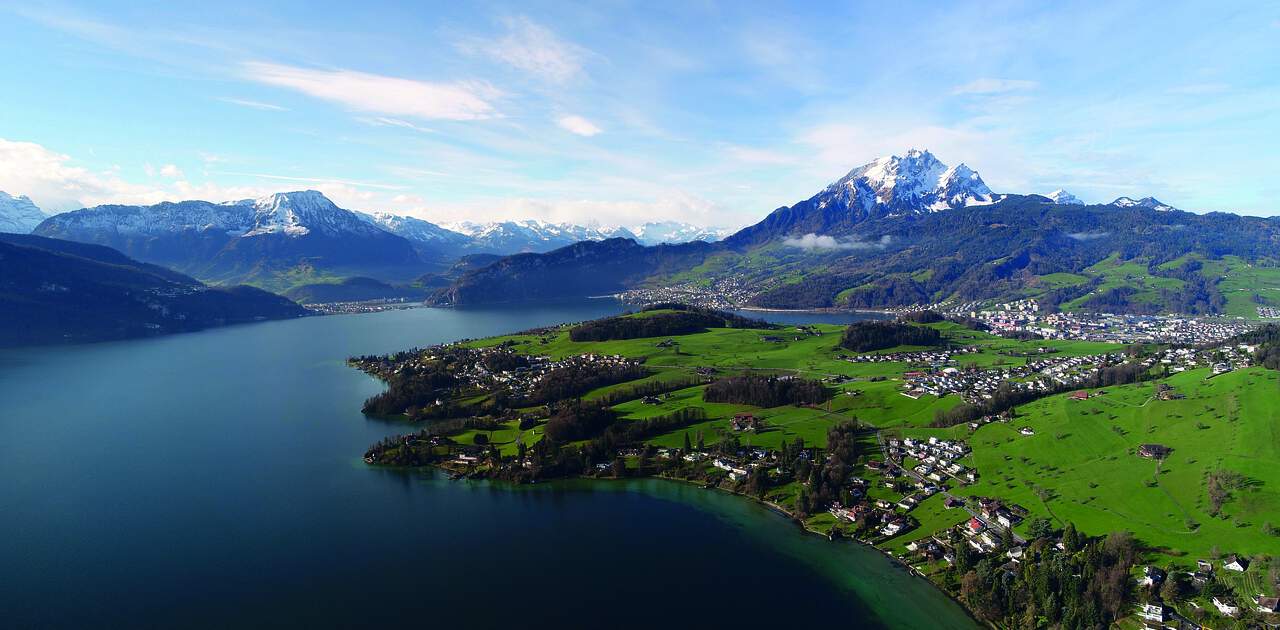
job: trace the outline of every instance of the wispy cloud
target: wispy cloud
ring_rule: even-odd
[[[1011,92],[1031,90],[1039,86],[1036,81],[992,78],[980,78],[952,89],[952,95],[984,95],[1003,94]]]
[[[266,111],[289,111],[288,108],[273,104],[252,100],[229,97],[218,97],[219,101],[244,107]]]
[[[812,251],[819,250],[860,250],[883,249],[892,243],[892,236],[884,235],[877,241],[847,240],[840,240],[828,235],[820,235],[813,233],[808,233],[800,237],[792,237],[784,240],[784,245]]]
[[[506,34],[496,39],[469,37],[457,43],[457,48],[464,53],[483,56],[554,83],[564,84],[583,75],[583,61],[588,53],[581,47],[563,40],[549,29],[524,16],[510,16],[501,20]]]
[[[313,97],[337,103],[355,110],[428,119],[463,121],[493,118],[498,115],[490,101],[499,97],[502,92],[483,81],[427,82],[347,70],[328,70],[305,68],[262,62],[243,63],[244,76],[253,81],[293,89]]]
[[[357,181],[330,178],[302,177],[250,172],[218,171],[212,171],[216,174],[238,176],[283,181],[305,183],[328,183],[388,190],[404,190],[408,187],[403,186],[371,182]]]
[[[435,130],[417,125],[411,122],[400,119],[385,117],[362,117],[355,120],[368,125],[375,126],[396,127],[408,129],[423,133],[436,133]]]
[[[556,122],[560,127],[572,133],[582,136],[589,137],[594,136],[602,132],[602,129],[590,121],[580,116],[574,115],[561,116]]]

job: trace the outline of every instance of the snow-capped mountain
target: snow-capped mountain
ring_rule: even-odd
[[[25,234],[29,233],[47,217],[27,196],[13,197],[4,191],[0,191],[0,232]]]
[[[865,221],[879,218],[924,215],[961,208],[992,205],[1008,197],[993,193],[977,173],[964,164],[949,167],[926,150],[912,149],[902,156],[884,156],[856,168],[815,195],[792,206],[777,209],[760,222],[738,231],[724,240],[734,247],[810,234],[832,236],[848,234]]]
[[[298,191],[270,195],[262,198],[219,203],[203,201],[166,202],[150,206],[104,205],[56,215],[43,221],[33,232],[41,236],[106,245],[137,259],[167,266],[210,280],[257,281],[262,275],[302,265],[310,269],[362,271],[403,267],[406,275],[423,263],[410,242],[385,230],[363,216],[339,207],[318,191]]]
[[[909,214],[993,203],[999,199],[986,185],[978,174],[964,164],[948,167],[928,151],[912,149],[903,156],[885,156],[852,170],[849,174],[833,183],[815,198],[820,209],[832,205],[868,214]]]
[[[385,231],[372,225],[357,213],[340,208],[320,192],[312,190],[296,192],[278,193],[257,199],[232,202],[225,204],[252,210],[252,226],[243,233],[244,238],[268,234],[282,234],[293,237],[303,236],[315,232],[331,236],[358,235],[374,235]]]
[[[635,235],[625,228],[617,227],[596,227],[580,226],[567,223],[552,223],[536,220],[525,220],[482,223],[476,223],[467,221],[445,224],[445,228],[472,238],[468,250],[476,252],[506,254],[528,252],[545,252],[582,241],[596,241],[618,237],[635,239]]]
[[[1143,207],[1153,209],[1159,211],[1172,211],[1177,209],[1171,206],[1166,205],[1153,197],[1145,197],[1137,200],[1127,197],[1122,196],[1114,200],[1110,205],[1126,208],[1131,207]]]
[[[1045,196],[1058,205],[1084,205],[1084,202],[1070,193],[1062,189],[1059,189],[1045,195]]]
[[[385,230],[410,240],[427,243],[437,243],[459,245],[464,245],[470,241],[468,235],[447,229],[431,222],[413,217],[397,215],[386,212],[376,212],[363,215],[376,225]]]
[[[664,221],[660,222],[648,222],[630,229],[639,242],[644,245],[675,244],[696,241],[714,242],[722,239],[731,234],[731,230],[713,227],[701,227],[686,223],[673,221]]]

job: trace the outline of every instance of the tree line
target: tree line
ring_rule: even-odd
[[[841,347],[856,352],[865,352],[891,348],[904,345],[917,346],[936,346],[942,343],[942,336],[938,330],[924,326],[918,326],[900,322],[880,321],[864,321],[852,324],[844,331],[840,343]]]
[[[645,308],[640,315],[628,314],[584,322],[570,329],[569,336],[572,341],[579,342],[618,340],[653,337],[683,335],[704,332],[709,328],[772,328],[771,324],[763,321],[744,317],[727,312],[675,303],[658,303]]]
[[[702,394],[705,402],[742,404],[760,407],[775,407],[783,405],[793,405],[816,404],[823,402],[830,397],[830,392],[820,381],[795,377],[781,377],[774,375],[757,375],[745,374],[718,379],[707,386]]]

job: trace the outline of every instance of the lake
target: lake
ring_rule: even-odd
[[[345,358],[603,316],[626,308],[610,299],[520,307],[405,310],[271,322],[135,341],[0,351],[0,625],[7,627],[232,626],[346,627],[389,623],[459,627],[564,626],[651,627],[655,624],[758,627],[815,623],[872,627],[975,628],[955,603],[869,548],[804,534],[789,520],[740,497],[661,480],[559,482],[520,487],[482,482],[451,482],[434,473],[374,469],[360,461],[366,445],[410,427],[362,417],[361,401],[380,390],[380,383],[344,365]]]

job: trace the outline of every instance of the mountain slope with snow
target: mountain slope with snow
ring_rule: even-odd
[[[14,197],[4,191],[0,191],[0,233],[9,233],[28,234],[47,217],[27,196]]]
[[[1062,189],[1058,189],[1045,196],[1058,205],[1084,205],[1084,202],[1070,193]]]
[[[1177,210],[1177,208],[1164,204],[1153,197],[1145,197],[1137,200],[1127,197],[1122,196],[1111,202],[1111,205],[1123,208],[1142,207],[1164,212]]]
[[[297,191],[225,203],[190,201],[142,206],[108,205],[68,212],[45,219],[33,232],[37,235],[109,246],[139,260],[169,266],[207,281],[228,282],[253,282],[280,289],[283,275],[376,274],[389,279],[408,279],[426,270],[412,243],[374,224],[363,216],[339,207],[318,191]]]
[[[835,236],[849,233],[858,225],[869,220],[886,217],[923,215],[950,210],[991,205],[1007,197],[993,193],[977,173],[964,164],[949,167],[928,151],[912,149],[902,156],[884,156],[856,168],[812,197],[792,206],[777,209],[760,222],[741,230],[724,240],[732,246],[742,246],[807,234]]]

